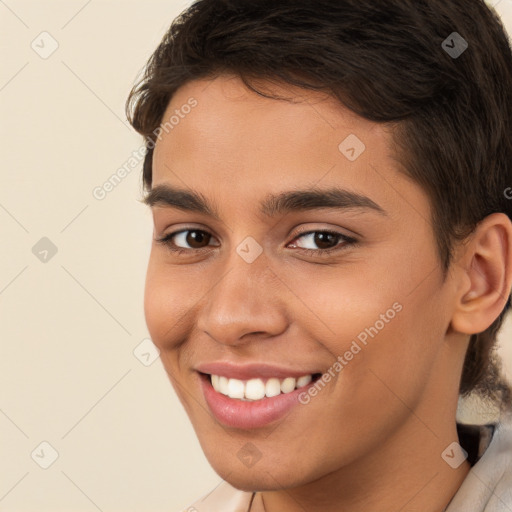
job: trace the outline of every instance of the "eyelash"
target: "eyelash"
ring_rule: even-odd
[[[297,234],[292,241],[310,234],[320,233],[333,235],[343,242],[342,244],[338,243],[333,247],[326,249],[316,249],[298,248],[299,250],[308,255],[316,256],[328,256],[345,248],[357,244],[357,240],[353,238],[335,231],[325,230],[312,230]],[[193,231],[204,233],[213,236],[207,230],[189,228],[173,232],[156,239],[156,242],[162,244],[175,254],[179,256],[206,249],[207,247],[196,249],[188,249],[176,246],[172,241],[173,237],[184,232]]]

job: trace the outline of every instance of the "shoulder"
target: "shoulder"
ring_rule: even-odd
[[[252,492],[241,491],[233,487],[224,480],[218,486],[187,508],[184,509],[180,512],[218,512],[222,509],[222,512],[248,512],[253,494]]]
[[[493,432],[487,447],[473,466],[456,494],[452,500],[446,512],[510,512],[512,508],[512,414],[508,413],[503,415],[500,421],[493,426],[482,426],[482,434],[490,428]]]

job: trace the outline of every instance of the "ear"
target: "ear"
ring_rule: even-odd
[[[503,310],[511,291],[512,281],[512,224],[508,216],[502,213],[494,213],[483,219],[477,226],[467,243],[462,246],[463,253],[454,264],[458,287],[454,312],[452,317],[451,326],[456,331],[467,334],[476,334],[482,332],[490,326]]]

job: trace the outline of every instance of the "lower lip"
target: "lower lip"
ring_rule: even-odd
[[[266,397],[260,400],[254,401],[245,401],[238,399],[233,399],[216,391],[211,384],[209,375],[200,374],[200,379],[203,393],[206,401],[215,418],[222,424],[229,427],[244,429],[251,429],[263,427],[286,416],[292,408],[300,404],[298,398],[299,394],[307,390],[314,382],[288,393],[282,393],[274,397]]]

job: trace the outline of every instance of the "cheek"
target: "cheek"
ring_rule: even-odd
[[[312,267],[280,269],[280,274],[284,282],[288,283],[292,293],[284,289],[283,298],[294,322],[299,323],[301,329],[308,332],[311,339],[319,340],[335,356],[342,354],[350,348],[351,341],[360,335],[361,340],[367,335],[365,329],[370,329],[377,323],[377,331],[387,330],[400,314],[393,305],[400,302],[402,295],[400,282],[383,271],[382,265],[372,265],[371,261],[360,258],[351,260],[347,259],[337,267],[318,266]]]
[[[340,355],[346,361],[332,369],[339,377],[339,386],[348,397],[349,402],[356,398],[358,403],[374,403],[376,407],[396,398],[386,385],[414,401],[419,397],[425,384],[431,376],[431,370],[444,336],[444,318],[446,314],[438,272],[433,272],[425,278],[435,265],[435,254],[410,251],[396,252],[381,256],[378,261],[369,259],[350,262],[337,268],[317,267],[314,277],[295,271],[284,280],[293,283],[301,300],[293,299],[286,303],[296,312],[291,316],[300,321],[302,330],[308,332],[312,339],[318,339],[331,354],[333,366]]]
[[[151,255],[146,276],[144,299],[144,311],[146,323],[153,342],[162,350],[172,349],[177,344],[183,333],[184,321],[187,317],[187,312],[192,306],[190,288],[187,284],[188,280],[181,278],[177,279],[177,270],[166,266],[159,262],[157,257]]]
[[[442,301],[435,303],[440,294],[432,283],[430,290],[427,286],[413,295],[398,296],[401,310],[396,312],[393,318],[383,310],[387,323],[383,320],[379,321],[375,314],[380,312],[372,309],[372,313],[355,338],[361,349],[346,366],[343,370],[339,384],[339,388],[344,395],[342,403],[351,404],[357,411],[360,404],[365,404],[366,411],[374,411],[368,414],[373,416],[373,421],[382,416],[399,417],[407,413],[408,408],[415,409],[421,402],[424,392],[433,377],[433,369],[437,364],[437,359],[444,340],[444,330]],[[360,333],[365,343],[359,343]],[[392,295],[389,299],[393,300],[397,295]]]
[[[170,327],[168,320],[172,314],[172,310],[167,302],[168,297],[163,295],[162,288],[158,286],[158,282],[146,279],[146,283],[144,299],[144,311],[146,324],[152,340],[159,349],[162,350],[167,331]]]

